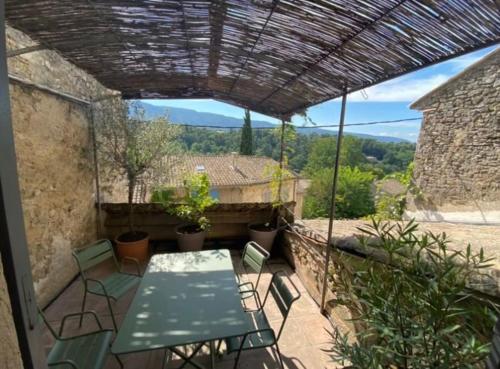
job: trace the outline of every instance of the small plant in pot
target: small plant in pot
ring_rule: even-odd
[[[156,118],[152,120],[146,120],[142,109],[137,104],[120,101],[116,105],[102,111],[103,116],[96,128],[96,134],[100,163],[109,169],[109,173],[126,179],[128,194],[128,231],[116,237],[118,257],[133,257],[140,260],[146,260],[149,254],[149,237],[147,233],[136,229],[134,221],[134,194],[138,179],[149,171],[153,171],[155,165],[165,157],[177,151],[177,145],[174,141],[180,131],[164,117]]]
[[[198,173],[189,177],[184,181],[185,195],[181,205],[177,206],[174,211],[177,216],[186,222],[177,227],[176,232],[180,251],[197,251],[202,249],[206,234],[210,227],[209,219],[204,215],[206,210],[217,202],[215,199],[210,196],[210,184],[207,174],[203,173]]]
[[[273,165],[265,168],[265,173],[271,177],[270,188],[273,200],[272,203],[272,209],[269,217],[269,221],[252,223],[248,224],[248,229],[250,240],[255,242],[266,250],[270,252],[272,248],[275,238],[280,228],[280,218],[284,203],[282,200],[282,186],[283,180],[286,180],[292,177],[291,173],[278,165]]]

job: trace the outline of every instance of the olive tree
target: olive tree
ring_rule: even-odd
[[[103,110],[102,117],[96,127],[96,140],[98,145],[99,163],[127,179],[129,214],[129,240],[133,239],[135,233],[133,215],[133,203],[137,180],[148,172],[152,172],[167,156],[174,154],[178,151],[179,146],[176,140],[180,132],[177,126],[170,123],[166,116],[156,118],[149,120],[145,118],[145,113],[138,103],[131,103],[121,100],[110,108]]]

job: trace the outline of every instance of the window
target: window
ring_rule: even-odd
[[[216,189],[211,189],[210,192],[210,196],[215,199],[220,200],[220,195],[218,190]]]

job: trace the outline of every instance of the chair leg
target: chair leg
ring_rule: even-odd
[[[107,302],[111,317],[115,332],[117,333],[118,331],[117,325],[115,319],[111,304],[110,297],[106,295]]]
[[[237,367],[239,360],[242,350],[238,350],[237,357],[236,355],[235,363],[233,369],[237,369]]]
[[[280,364],[281,369],[285,369],[284,366],[283,360],[279,349],[278,342],[275,342],[276,349]]]
[[[258,310],[262,308],[262,306],[260,306],[257,296],[257,295],[254,291],[253,294],[254,300]]]
[[[87,294],[87,290],[85,288],[84,295],[82,305],[81,312],[83,313],[85,311],[86,298]],[[80,328],[82,327],[83,315],[83,314],[80,316],[79,327]]]
[[[123,363],[119,357],[118,355],[114,355],[120,366],[120,368],[123,368],[124,367]]]

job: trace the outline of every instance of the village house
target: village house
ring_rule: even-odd
[[[186,155],[168,158],[165,168],[165,182],[161,183],[166,187],[174,189],[177,197],[183,196],[183,190],[184,180],[190,175],[196,173],[206,173],[209,179],[211,187],[211,195],[222,204],[253,203],[268,203],[273,201],[272,178],[272,173],[280,164],[276,161],[267,157],[241,155],[234,153],[232,154],[206,155]],[[300,178],[297,174],[289,171],[282,183],[282,200],[286,202],[295,202],[294,216],[298,218],[302,216],[303,200],[308,181]],[[143,196],[148,197],[148,191],[143,191]]]

